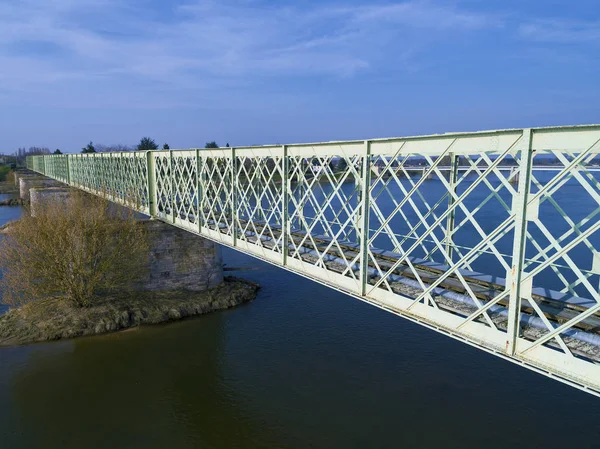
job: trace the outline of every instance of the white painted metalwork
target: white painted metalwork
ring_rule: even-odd
[[[600,268],[599,245],[600,181],[596,178],[600,159],[600,125],[506,130],[398,138],[270,146],[75,155],[34,156],[27,159],[28,168],[277,265],[494,354],[591,393],[600,395]]]

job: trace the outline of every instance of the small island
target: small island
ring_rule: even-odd
[[[103,199],[79,192],[60,189],[47,189],[46,195],[39,195],[48,202],[37,204],[32,217],[33,207],[26,208],[21,219],[7,223],[0,228],[0,286],[3,302],[11,308],[0,316],[0,346],[15,345],[87,336],[119,331],[139,326],[169,322],[234,307],[254,300],[259,289],[259,284],[230,276],[223,276],[222,258],[216,256],[214,243],[159,222],[144,220],[125,208],[116,208]],[[8,183],[4,181],[0,186],[6,187]]]
[[[25,304],[0,316],[0,346],[64,339],[101,334],[123,330],[143,325],[163,323],[234,307],[251,301],[256,297],[259,287],[256,283],[233,277],[226,277],[224,282],[212,289],[201,292],[138,292],[100,297],[90,307],[77,307],[70,301],[59,298],[44,299]]]

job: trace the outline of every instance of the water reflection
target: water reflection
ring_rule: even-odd
[[[257,268],[235,273],[263,285],[257,300],[248,305],[187,321],[110,335],[56,343],[0,349],[0,448],[298,448],[399,448],[468,448],[595,447],[600,436],[596,425],[600,417],[596,398],[421,327],[305,279],[225,248],[223,257],[228,266]],[[10,212],[19,208],[1,208],[0,226]]]
[[[223,369],[223,315],[216,315],[209,318],[182,323],[170,327],[160,326],[103,337],[77,339],[70,342],[29,346],[19,351],[28,356],[19,364],[27,369],[15,369],[6,387],[10,390],[9,401],[13,406],[14,419],[20,424],[27,423],[27,432],[16,434],[10,447],[61,447],[66,448],[149,447],[233,447],[236,441],[247,441],[249,447],[276,447],[275,431],[266,423],[257,421],[251,411],[246,409],[244,401],[225,379]]]

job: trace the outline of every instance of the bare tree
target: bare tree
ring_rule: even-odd
[[[46,147],[38,147],[32,146],[27,149],[24,147],[20,147],[15,153],[15,158],[21,162],[25,161],[27,156],[32,156],[39,155],[50,154],[50,149]]]
[[[97,144],[96,143],[95,148],[97,152],[126,152],[135,151],[135,147],[130,145],[118,144],[105,145],[103,144]]]
[[[3,289],[3,301],[8,304],[17,305],[31,301],[53,297],[64,297],[81,307],[89,306],[98,295],[127,288],[145,270],[148,259],[148,244],[144,229],[131,213],[122,207],[117,210],[105,200],[80,193],[74,193],[67,203],[57,201],[36,207],[36,217],[24,217],[11,226],[0,242],[0,264],[3,268],[3,277],[0,281],[0,285]]]

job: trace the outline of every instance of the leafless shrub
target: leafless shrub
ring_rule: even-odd
[[[113,144],[109,145],[99,144],[94,145],[96,151],[100,153],[101,152],[126,152],[135,151],[136,149],[134,146],[121,144]]]
[[[19,305],[31,301],[52,297],[66,297],[76,305],[82,307],[89,306],[98,295],[128,288],[138,278],[148,262],[148,243],[144,229],[135,219],[132,213],[123,208],[116,209],[105,200],[74,191],[68,202],[53,201],[36,208],[36,218],[25,217],[14,224],[0,241],[0,264],[3,268],[3,277],[0,281],[0,285],[3,289],[3,302],[12,305]]]

